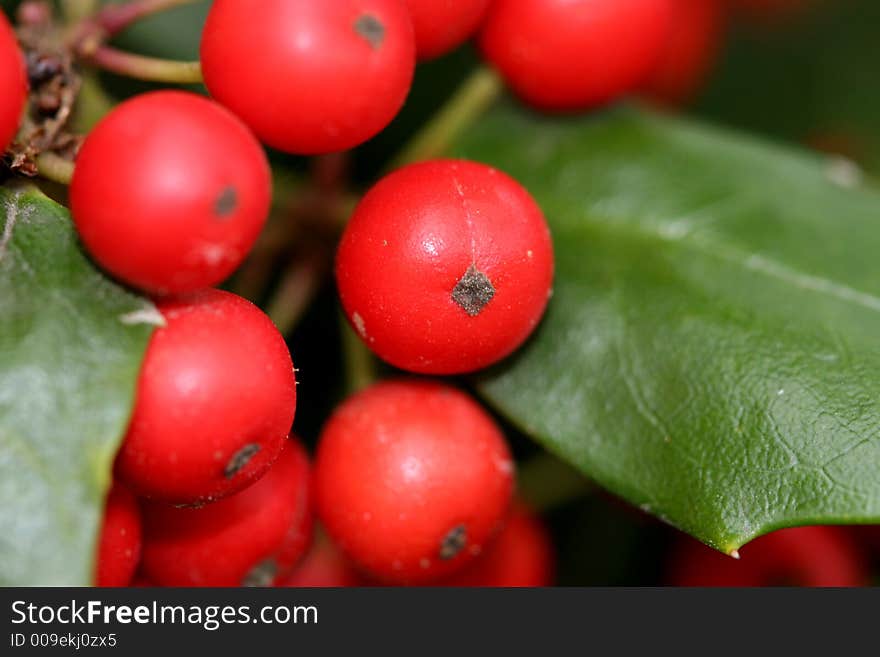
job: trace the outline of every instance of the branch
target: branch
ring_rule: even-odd
[[[397,168],[404,165],[441,156],[447,151],[456,138],[491,106],[503,89],[503,82],[496,72],[486,67],[480,67],[465,81],[456,93],[448,102],[409,142],[399,154],[393,159],[391,168]]]

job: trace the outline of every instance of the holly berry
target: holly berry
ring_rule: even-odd
[[[336,272],[340,296],[348,318],[364,342],[383,359],[400,368],[420,373],[449,374],[477,370],[500,360],[520,346],[538,324],[550,296],[553,274],[553,251],[549,230],[540,209],[525,189],[508,176],[486,165],[465,161],[441,160],[407,166],[384,178],[362,199],[342,238],[337,257]]]
[[[279,585],[286,587],[353,587],[365,585],[364,579],[339,549],[323,532],[316,532],[315,540],[309,552],[297,566],[293,573]]]
[[[363,570],[378,580],[396,583],[425,583],[454,573],[479,555],[502,523],[509,506],[513,485],[514,464],[501,431],[479,405],[458,390],[431,382],[399,381],[380,383],[348,399],[334,413],[321,434],[315,465],[315,486],[318,514],[332,539]]]
[[[156,293],[183,293],[214,285],[228,277],[245,258],[265,223],[270,204],[271,184],[268,162],[260,144],[240,121],[219,105],[192,93],[161,91],[142,95],[118,105],[87,137],[79,153],[70,190],[71,211],[81,239],[99,264],[128,284]]]
[[[548,532],[539,518],[523,504],[516,504],[505,527],[484,553],[472,564],[442,584],[446,586],[495,587],[546,587],[553,583],[555,560],[554,549]]]
[[[497,0],[492,3],[480,37],[480,46],[485,56],[501,74],[513,91],[526,102],[540,109],[558,111],[572,111],[588,109],[608,103],[636,89],[654,66],[661,52],[670,24],[670,0]]]
[[[285,341],[268,317],[253,304],[229,292],[206,290],[189,296],[162,301],[158,307],[167,324],[153,332],[138,381],[137,400],[128,432],[117,459],[117,472],[139,495],[177,504],[194,504],[214,500],[243,489],[265,473],[278,456],[293,422],[296,400],[294,369]]]
[[[312,523],[308,457],[299,442],[292,439],[287,441],[277,461],[263,478],[248,488],[221,501],[198,508],[182,508],[156,503],[145,504],[144,573],[149,579],[162,586],[267,586],[287,576],[305,552],[311,539]]]
[[[415,35],[417,55],[421,59],[431,59],[447,53],[463,43],[475,33],[488,9],[491,0],[446,0],[442,2],[435,0],[405,0],[412,19]]]
[[[668,580],[671,584],[679,586],[799,586],[822,587],[846,587],[865,586],[868,580],[867,567],[860,552],[850,536],[841,527],[811,526],[779,530],[758,538],[741,550],[741,558],[736,560],[691,539],[685,539],[676,546],[671,558]]]
[[[96,585],[102,587],[119,587],[128,586],[133,578],[140,559],[142,543],[142,534],[140,510],[136,497],[127,489],[118,483],[114,483],[106,499],[103,522],[97,552]]]
[[[714,63],[723,37],[726,13],[722,0],[672,0],[673,15],[672,26],[668,33],[664,47],[652,72],[642,87],[643,92],[652,99],[669,105],[679,105],[688,101],[695,95]]]
[[[0,11],[0,100],[0,156],[6,149],[17,132],[27,97],[28,89],[28,84],[23,55],[19,47],[14,31]]]
[[[201,60],[205,82],[212,96],[238,114],[266,144],[290,153],[315,154],[349,149],[369,139],[386,127],[401,108],[410,88],[415,64],[415,43],[409,15],[400,0],[265,0],[256,5],[252,0],[215,0],[210,10],[201,41]]]

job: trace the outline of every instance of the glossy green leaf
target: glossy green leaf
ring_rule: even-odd
[[[802,524],[880,522],[880,194],[862,186],[857,172],[836,161],[790,151],[745,137],[624,108],[584,119],[543,118],[504,106],[484,119],[459,143],[457,154],[494,164],[520,180],[544,207],[554,236],[557,264],[555,295],[539,332],[519,354],[479,381],[488,401],[544,445],[613,492],[721,550],[732,552],[755,536],[778,527]]]
[[[122,289],[99,273],[80,250],[67,211],[32,188],[0,188],[0,509],[0,585],[87,585],[93,582],[93,558],[105,494],[111,479],[111,463],[129,418],[141,360],[154,324],[162,319],[150,303]]]

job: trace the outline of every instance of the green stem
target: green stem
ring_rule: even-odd
[[[302,259],[298,259],[285,270],[278,288],[266,306],[266,313],[273,321],[280,332],[285,335],[292,331],[314,298],[323,280],[327,258],[321,253],[314,253],[310,256]]]
[[[446,153],[456,138],[492,105],[503,89],[503,81],[493,70],[483,66],[475,70],[443,108],[413,137],[405,148],[392,160],[392,168],[415,162],[439,157]]]
[[[200,61],[188,62],[174,61],[143,56],[122,51],[109,46],[100,46],[86,56],[87,60],[94,65],[105,70],[124,76],[151,82],[178,84],[194,84],[202,82]]]
[[[199,0],[133,0],[123,4],[110,5],[101,10],[96,17],[96,22],[108,36],[113,36],[144,17],[175,7],[190,4]]]
[[[546,511],[590,493],[594,488],[594,484],[574,468],[548,453],[545,452],[519,465],[518,473],[518,486],[519,494],[524,501],[537,511]]]
[[[54,153],[47,152],[40,155],[36,158],[36,162],[38,174],[44,179],[64,185],[69,185],[72,179],[74,168],[74,163]]]
[[[345,361],[346,384],[348,394],[352,394],[369,386],[377,379],[376,362],[374,356],[351,327],[345,317],[340,312],[340,328]]]

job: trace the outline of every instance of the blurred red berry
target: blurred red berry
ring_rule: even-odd
[[[606,104],[636,90],[657,63],[670,27],[671,13],[670,0],[495,0],[490,7],[480,38],[480,46],[485,56],[504,78],[511,89],[527,103],[542,110],[561,111],[585,110]]]
[[[443,581],[443,586],[494,587],[545,587],[553,584],[555,565],[555,552],[549,533],[540,518],[522,504],[516,504],[504,528],[476,561],[448,580]]]
[[[276,462],[264,477],[248,488],[221,501],[198,508],[175,507],[159,503],[145,503],[144,573],[151,580],[162,586],[268,586],[288,576],[306,551],[311,540],[312,518],[308,457],[297,440],[289,439]]]
[[[285,587],[353,587],[365,585],[364,577],[360,574],[339,549],[324,532],[318,531],[310,550],[290,576],[279,584]]]
[[[824,526],[811,526],[779,530],[757,538],[740,550],[741,559],[737,560],[727,556],[692,539],[683,537],[676,545],[671,556],[668,573],[668,584],[679,586],[744,587],[773,586],[839,587],[854,587],[867,585],[868,579],[867,567],[857,546],[843,528]]]
[[[643,92],[650,98],[665,104],[679,105],[690,101],[698,92],[715,62],[723,40],[726,23],[726,11],[722,0],[672,0],[672,25],[659,58],[651,73],[642,87]]]
[[[134,575],[140,560],[142,545],[141,515],[137,499],[129,490],[119,483],[114,483],[106,499],[103,522],[98,544],[96,574],[96,585],[102,587],[119,587],[128,586]]]

